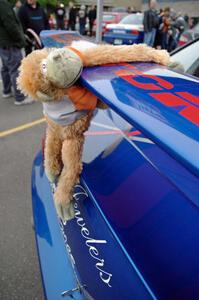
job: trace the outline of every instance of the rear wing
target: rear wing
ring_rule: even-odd
[[[139,130],[145,135],[188,168],[195,175],[199,176],[199,99],[198,95],[199,91],[199,81],[195,78],[180,74],[161,66],[153,64],[138,63],[132,64],[123,64],[119,65],[90,68],[85,69],[81,77],[81,83],[91,91],[111,108]]]
[[[138,129],[145,135],[188,169],[194,174],[199,177],[199,80],[193,77],[175,72],[165,67],[149,63],[135,63],[131,64],[124,64],[100,66],[89,68],[85,68],[80,79],[81,83],[113,110]],[[81,39],[80,34],[73,32],[57,32],[43,32],[41,35],[42,41],[46,47],[63,47],[75,39]]]

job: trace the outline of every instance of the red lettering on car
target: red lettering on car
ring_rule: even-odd
[[[188,92],[177,92],[175,93],[181,96],[181,97],[197,105],[199,105],[199,97],[196,96],[191,94]]]
[[[184,107],[180,110],[179,114],[183,116],[190,121],[196,125],[199,125],[199,108],[196,107],[188,102],[177,96],[171,93],[165,92],[161,93],[149,93],[149,95],[163,104],[169,107],[177,107],[181,106]]]
[[[163,88],[167,89],[171,89],[173,88],[173,84],[161,78],[154,75],[142,74],[144,73],[140,72],[138,73],[136,69],[135,73],[133,69],[133,71],[127,70],[118,70],[120,71],[116,71],[116,75],[117,75],[126,81],[139,88],[146,90],[162,90]],[[155,81],[155,83],[146,83],[135,80],[142,77],[144,78],[148,78]]]
[[[152,93],[149,92],[148,95],[165,105],[169,107],[177,107],[181,106],[182,107],[179,114],[188,120],[196,125],[199,125],[199,108],[196,106],[199,105],[199,97],[193,95],[188,92],[180,92],[170,93],[164,90],[170,90],[174,88],[174,85],[166,80],[154,75],[145,74],[145,71],[140,70],[136,68],[136,66],[126,63],[122,63],[121,66],[126,67],[126,69],[116,71],[115,74],[132,85],[138,88],[145,90],[155,90],[153,91],[163,90],[162,92]],[[138,78],[149,78],[155,81],[155,83],[146,83],[138,81]]]

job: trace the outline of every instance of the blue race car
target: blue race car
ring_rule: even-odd
[[[130,45],[136,43],[142,43],[143,41],[144,36],[143,23],[143,14],[141,13],[134,13],[124,17],[118,24],[110,24],[106,25],[105,32],[103,36],[103,40],[107,43],[117,45],[128,44]]]
[[[106,110],[97,110],[87,133],[83,156],[84,167],[80,184],[75,187],[73,196],[74,200],[75,218],[67,223],[58,219],[54,206],[53,193],[57,186],[49,183],[44,171],[42,151],[38,153],[33,164],[32,179],[32,191],[33,211],[36,239],[45,295],[48,300],[70,299],[141,300],[150,299],[173,300],[199,300],[199,261],[198,257],[199,249],[199,121],[199,80],[195,77],[175,72],[167,68],[149,63],[136,63],[132,64],[103,66],[84,69],[80,82],[89,89],[110,107]]]

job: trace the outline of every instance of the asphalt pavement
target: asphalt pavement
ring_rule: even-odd
[[[31,222],[32,211],[31,202],[31,170],[32,162],[37,151],[40,149],[42,136],[45,130],[45,122],[26,129],[26,125],[18,132],[18,126],[26,124],[41,118],[42,118],[42,109],[41,104],[37,103],[21,106],[14,106],[14,98],[2,99],[2,86],[0,82],[0,300],[43,300],[43,293],[40,274],[34,235]],[[1,133],[14,128],[12,133],[3,137]]]

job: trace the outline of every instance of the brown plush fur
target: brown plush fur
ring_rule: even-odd
[[[88,129],[92,115],[92,111],[85,116],[69,126],[61,126],[55,123],[46,117],[48,125],[45,152],[45,169],[48,177],[52,182],[55,177],[59,175],[58,185],[55,194],[55,198],[56,204],[61,204],[63,207],[68,205],[71,199],[71,195],[74,185],[78,182],[82,167],[81,159],[84,140],[84,132]],[[156,50],[144,45],[120,46],[100,45],[100,46],[83,51],[83,60],[84,66],[100,65],[101,64],[137,61],[153,61],[165,65],[169,64],[169,56],[166,51]],[[61,100],[67,93],[67,89],[61,89],[53,86],[42,74],[40,65],[42,60],[47,57],[50,50],[43,49],[35,51],[23,59],[18,80],[18,85],[23,92],[35,99],[39,101],[37,92],[40,91],[49,95],[52,96],[55,101]]]
[[[88,49],[83,51],[84,61],[84,66],[90,66],[106,64],[110,63],[133,62],[150,62],[150,61],[164,65],[168,65],[170,58],[168,52],[164,50],[157,50],[148,46],[144,44],[135,44],[133,45],[114,46],[112,45],[100,45],[97,47]]]
[[[47,131],[46,143],[45,152],[45,165],[46,173],[50,176],[56,176],[60,174],[58,185],[55,194],[55,201],[58,203],[64,203],[72,198],[71,197],[72,189],[79,179],[79,174],[81,173],[82,167],[81,159],[83,147],[84,139],[84,133],[89,127],[92,116],[92,111],[85,116],[74,123],[70,125],[66,126],[61,126],[55,123],[46,117],[47,122],[49,125]]]

